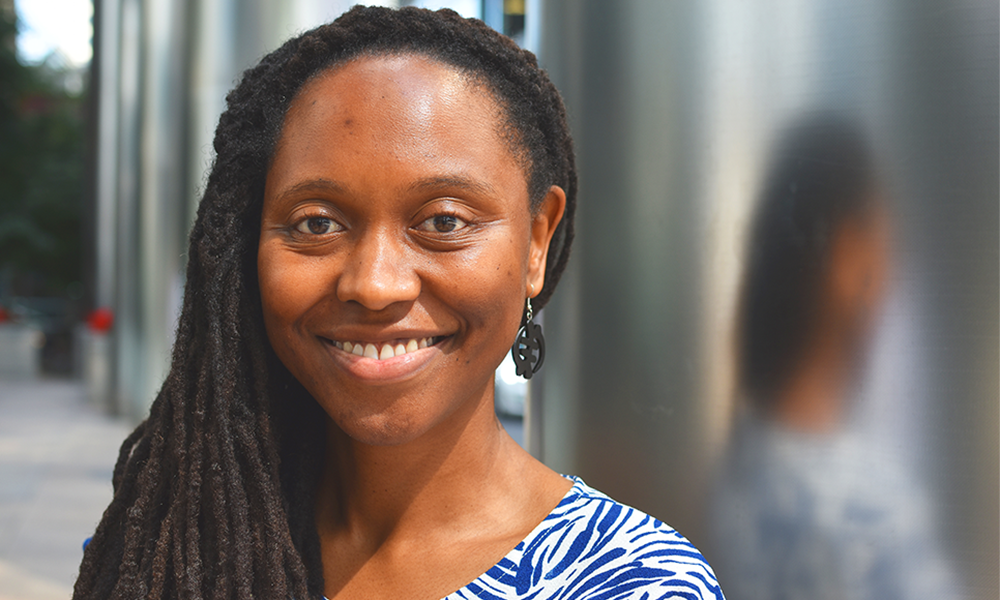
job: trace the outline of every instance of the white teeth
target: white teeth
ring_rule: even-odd
[[[379,347],[372,343],[352,342],[343,342],[335,341],[333,345],[346,352],[359,356],[381,360],[396,357],[425,348],[433,344],[434,338],[415,338],[407,340],[405,344],[401,341],[394,344],[387,343]]]

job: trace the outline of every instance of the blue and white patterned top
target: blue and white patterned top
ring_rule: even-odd
[[[621,504],[587,485],[580,478],[572,477],[574,485],[552,512],[520,543],[497,564],[470,584],[447,596],[445,600],[551,600],[562,599],[597,600],[724,599],[723,594],[712,570],[698,550],[686,539],[666,524],[633,508]]]

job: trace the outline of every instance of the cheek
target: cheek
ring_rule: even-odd
[[[293,254],[270,248],[262,244],[258,256],[258,276],[264,325],[267,338],[277,357],[308,390],[316,390],[316,383],[309,370],[303,367],[309,363],[309,352],[303,338],[299,333],[299,327],[315,302],[316,286],[309,283],[317,283],[317,274]]]
[[[284,326],[286,321],[285,314],[289,307],[285,305],[289,296],[278,291],[286,287],[282,282],[282,271],[274,259],[273,255],[261,247],[258,257],[258,280],[261,300],[262,312],[266,335],[273,349],[283,363],[288,364],[287,355],[287,341],[288,336]]]
[[[480,251],[463,257],[461,267],[455,270],[457,276],[448,277],[449,288],[445,293],[449,297],[462,299],[461,311],[468,316],[471,326],[481,330],[485,330],[507,345],[513,342],[524,306],[524,285],[527,269],[528,244],[516,242],[522,236],[514,235],[498,236],[497,244],[491,244]]]
[[[283,266],[276,257],[274,252],[269,250],[266,246],[261,246],[258,256],[258,279],[263,313],[265,322],[270,330],[270,324],[281,321],[280,316],[287,308],[284,304],[288,296],[278,291],[287,287],[284,282],[285,276]]]
[[[304,261],[295,255],[262,245],[258,257],[258,277],[264,321],[268,336],[274,346],[279,346],[281,340],[291,335],[293,327],[316,301],[316,296],[322,286],[322,272],[317,272],[316,265]]]

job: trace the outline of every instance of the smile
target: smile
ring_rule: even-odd
[[[338,349],[357,356],[380,360],[384,360],[405,355],[432,346],[442,340],[443,336],[436,337],[414,338],[397,340],[381,343],[366,342],[336,341],[332,342]]]

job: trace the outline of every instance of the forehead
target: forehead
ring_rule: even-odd
[[[481,75],[419,51],[400,51],[396,52],[361,54],[320,70],[300,88],[305,91],[320,79],[341,75],[349,77],[361,77],[387,83],[379,78],[389,76],[393,83],[400,85],[415,84],[420,82],[440,84],[455,88],[461,85],[481,93],[486,97],[492,97],[486,79]]]
[[[304,86],[288,109],[265,184],[270,190],[307,179],[332,179],[370,182],[374,179],[388,182],[388,175],[412,177],[456,176],[476,178],[494,175],[498,167],[516,172],[520,187],[526,186],[526,172],[505,137],[505,113],[484,85],[457,68],[421,55],[406,54],[358,58],[319,73]]]
[[[381,96],[388,98],[387,94],[397,93],[412,97],[414,93],[433,94],[444,97],[454,96],[461,91],[480,94],[485,98],[491,98],[484,86],[479,83],[475,77],[453,66],[422,54],[405,53],[378,55],[363,55],[325,69],[310,78],[302,87],[296,100],[306,95],[314,94],[321,88],[328,93],[339,86],[345,86],[344,92],[355,91],[360,92],[370,89],[378,89]],[[294,110],[297,103],[293,102],[290,110]]]
[[[489,128],[490,132],[501,135],[504,129],[505,113],[485,83],[476,77],[453,66],[421,54],[389,54],[355,58],[322,71],[307,81],[288,108],[279,145],[290,124],[307,120],[315,121],[341,116],[352,121],[347,125],[354,125],[368,118],[395,114],[400,122],[407,119],[430,126],[435,120],[441,123],[446,112]]]

